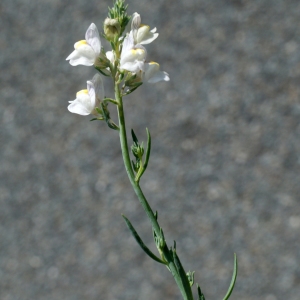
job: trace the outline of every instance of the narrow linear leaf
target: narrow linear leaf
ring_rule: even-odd
[[[97,67],[94,68],[101,73],[103,75],[107,77],[111,76],[111,74],[105,73],[104,68],[103,70]]]
[[[108,119],[106,122],[109,128],[116,130],[119,130],[119,126],[114,123],[111,119]]]
[[[189,299],[193,299],[193,296],[190,284],[187,277],[186,273],[176,252],[176,249],[175,249],[171,252],[173,252],[173,259],[179,275],[181,279],[182,283],[187,295],[189,296]],[[176,248],[176,243],[174,240],[174,244]]]
[[[199,285],[197,284],[198,298],[198,300],[205,300],[205,298],[203,294]]]
[[[238,268],[237,257],[235,252],[234,255],[234,268],[231,282],[228,290],[224,298],[222,299],[224,300],[228,300],[234,288],[237,276]]]
[[[110,102],[116,105],[117,105],[117,101],[115,99],[109,98],[104,98],[103,102],[104,100],[105,104],[106,102]]]
[[[149,161],[151,149],[151,136],[149,131],[147,127],[146,129],[147,135],[147,145],[146,154],[145,158],[144,169],[146,169]]]
[[[151,136],[149,131],[147,127],[146,129],[147,135],[147,145],[145,161],[143,167],[143,168],[139,176],[139,177],[138,181],[141,178],[145,171],[148,165],[149,160],[150,156],[151,148]]]
[[[147,255],[153,259],[154,260],[162,264],[166,265],[167,263],[163,261],[151,252],[151,251],[143,242],[134,228],[130,221],[122,214],[122,216],[124,219],[128,227],[133,235],[133,236],[137,242]]]

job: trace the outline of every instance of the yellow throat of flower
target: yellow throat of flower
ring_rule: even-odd
[[[76,97],[79,97],[81,95],[88,95],[88,90],[86,89],[82,89],[84,90],[79,91],[76,93]]]
[[[77,42],[76,42],[74,46],[75,48],[76,49],[77,49],[82,46],[87,45],[88,45],[87,41],[85,40],[81,40]]]

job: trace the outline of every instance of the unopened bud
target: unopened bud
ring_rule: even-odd
[[[119,20],[114,19],[106,18],[104,22],[104,31],[106,38],[110,41],[114,41],[116,35],[117,37],[121,32],[121,27],[118,21]]]

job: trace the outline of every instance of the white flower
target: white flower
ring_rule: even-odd
[[[161,81],[170,81],[169,74],[163,71],[160,71],[160,66],[158,63],[154,62],[150,62],[145,64],[145,71],[143,75],[143,81],[150,83],[155,83]]]
[[[124,40],[123,45],[120,61],[120,68],[129,71],[133,73],[136,73],[140,71],[140,70],[144,71],[144,64],[146,57],[147,53],[145,48],[142,45],[138,44],[135,45],[132,35],[128,34]]]
[[[135,12],[133,15],[132,19],[131,28],[130,34],[132,35],[135,44],[148,44],[155,40],[158,36],[160,34],[156,33],[156,28],[150,30],[150,27],[147,25],[141,24],[141,18],[139,14]]]
[[[94,23],[92,23],[87,30],[85,36],[85,40],[78,41],[74,45],[75,50],[66,58],[72,66],[83,65],[88,66],[92,66],[95,62],[96,59],[100,56],[101,48],[101,43],[97,27]]]
[[[68,110],[72,113],[74,113],[82,115],[87,115],[91,114],[98,115],[97,111],[95,109],[100,103],[102,99],[103,101],[104,95],[104,89],[102,80],[101,75],[97,74],[93,77],[92,81],[87,81],[87,89],[82,90],[77,93],[76,95],[76,99],[72,101],[69,101],[70,105],[69,103]]]

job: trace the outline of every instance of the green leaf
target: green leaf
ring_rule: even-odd
[[[199,300],[205,300],[205,298],[203,294],[199,285],[197,284],[198,299]]]
[[[136,145],[137,147],[139,144],[138,140],[133,130],[132,128],[131,131],[133,141]]]
[[[95,67],[95,69],[101,73],[103,75],[107,77],[110,77],[112,75],[109,73],[104,73],[109,71],[103,71],[106,69],[101,70],[99,67]]]
[[[116,105],[118,104],[116,100],[111,98],[104,98],[103,101],[105,104],[108,102],[112,103]]]
[[[147,255],[153,259],[154,260],[162,264],[166,265],[167,263],[163,261],[151,252],[151,251],[143,242],[138,234],[129,220],[122,214],[122,216],[124,219],[128,227],[133,235],[133,236],[137,242]]]
[[[147,146],[145,160],[142,171],[139,175],[138,181],[144,173],[148,165],[149,160],[150,156],[151,148],[151,138],[150,133],[148,129],[149,128],[146,128],[147,136]]]
[[[104,120],[99,118],[98,118],[94,118],[89,121],[102,120]]]
[[[98,114],[102,115],[103,114],[103,110],[102,112],[98,107],[95,107],[95,111],[96,110]]]
[[[222,299],[225,300],[229,299],[230,296],[234,288],[237,276],[238,267],[237,258],[236,254],[234,252],[234,268],[231,282],[227,292],[224,298]]]
[[[106,122],[109,128],[113,129],[114,130],[119,130],[119,126],[114,123],[111,119],[107,119],[109,120],[106,120]]]
[[[149,160],[150,156],[151,148],[151,136],[149,131],[147,127],[146,129],[147,135],[147,146],[145,159],[144,168],[146,170]]]
[[[172,252],[173,256],[173,260],[177,270],[182,282],[184,289],[186,293],[189,297],[189,299],[193,299],[193,296],[189,280],[178,256],[176,252],[176,249],[173,249]],[[174,240],[174,245],[176,248],[176,243]]]

